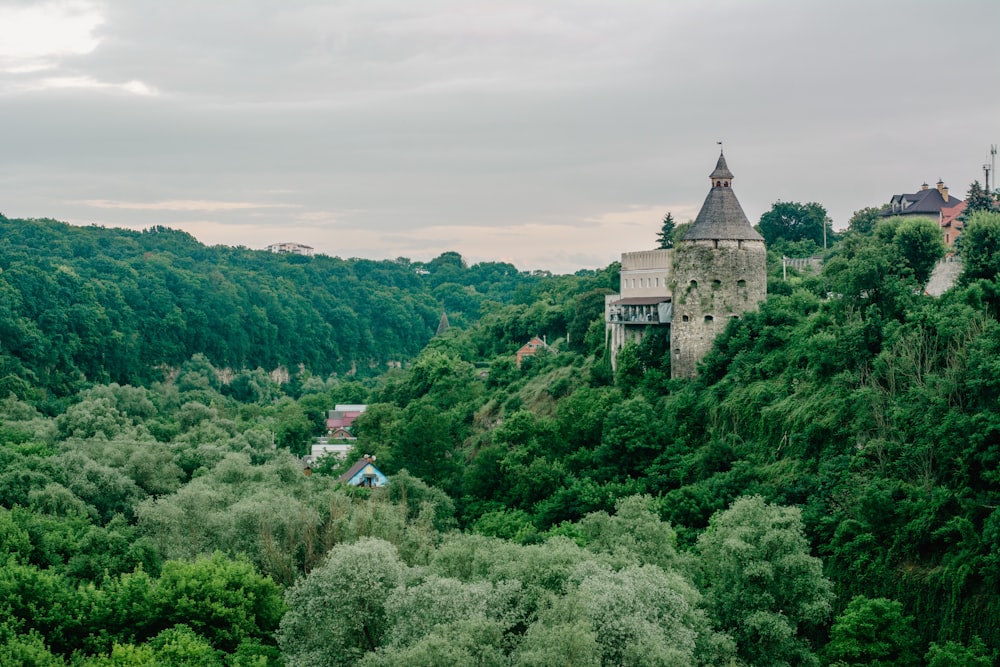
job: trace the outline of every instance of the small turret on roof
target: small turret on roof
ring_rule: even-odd
[[[720,151],[720,155],[715,169],[709,177],[714,181],[717,179],[727,179],[731,180],[734,176],[727,165],[724,155]]]
[[[721,152],[715,169],[710,176],[712,187],[699,213],[691,227],[683,237],[681,241],[712,240],[746,240],[763,241],[763,237],[752,227],[745,214],[731,187],[731,181],[734,177],[727,164],[724,156]]]

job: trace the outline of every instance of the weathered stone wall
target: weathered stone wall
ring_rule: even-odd
[[[671,325],[671,377],[693,377],[696,373],[696,365],[710,349],[716,336],[724,330],[731,318],[739,318],[746,312],[755,310],[766,295],[766,250],[762,241],[741,240],[700,240],[679,243],[675,249],[672,285],[673,301],[673,317]]]

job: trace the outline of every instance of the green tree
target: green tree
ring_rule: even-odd
[[[925,657],[927,667],[989,667],[996,664],[996,652],[987,650],[986,646],[979,637],[974,637],[969,646],[951,641],[940,644],[932,642]]]
[[[760,667],[819,664],[805,636],[807,629],[820,623],[829,616],[833,597],[831,583],[823,576],[821,561],[810,555],[799,509],[768,504],[759,496],[740,498],[728,509],[713,516],[706,531],[697,540],[697,550],[701,557],[707,606],[719,629],[732,635],[736,642],[740,656],[749,663]]]
[[[984,211],[980,211],[970,216],[961,236],[962,257],[964,266],[962,280],[966,285],[978,279],[993,280],[1000,274],[1000,213]]]
[[[673,235],[675,228],[675,222],[670,211],[665,216],[662,223],[660,232],[657,235],[658,248],[663,249],[668,249],[673,247]]]
[[[966,207],[960,217],[963,221],[967,220],[974,214],[981,211],[994,211],[994,197],[984,189],[976,179],[970,186],[967,194],[965,200]]]
[[[244,639],[269,639],[277,628],[285,608],[280,588],[270,579],[260,575],[247,560],[231,560],[217,551],[212,556],[198,558],[193,562],[167,561],[153,591],[153,604],[157,611],[154,622],[168,625],[185,624],[210,641],[211,645],[227,652],[233,651]]]
[[[881,219],[883,207],[866,207],[854,212],[848,223],[848,231],[860,234],[871,234],[877,224]]]
[[[837,617],[831,629],[830,640],[825,649],[826,656],[832,662],[851,667],[871,666],[876,667],[904,667],[918,665],[917,638],[912,626],[913,618],[904,615],[903,608],[899,602],[882,598],[869,599],[863,596],[855,596],[842,614]]]
[[[895,228],[892,242],[904,265],[909,268],[918,284],[925,286],[935,265],[944,255],[946,249],[939,225],[929,218],[905,218]]]
[[[825,241],[833,240],[832,222],[823,206],[814,202],[803,204],[795,202],[784,202],[778,201],[773,204],[771,209],[761,216],[758,227],[767,245],[778,249],[782,243],[794,243],[802,241],[810,241],[818,248],[823,248]]]

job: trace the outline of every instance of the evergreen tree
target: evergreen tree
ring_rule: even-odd
[[[659,244],[659,249],[668,249],[673,247],[673,235],[675,227],[675,222],[672,216],[672,213],[668,212],[663,219],[661,230],[657,235],[657,239]]]
[[[965,211],[961,214],[960,219],[964,222],[974,213],[978,211],[992,211],[994,202],[991,194],[984,190],[977,179],[970,186],[965,200],[966,206]]]

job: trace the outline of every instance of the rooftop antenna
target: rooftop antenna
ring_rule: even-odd
[[[723,142],[721,141],[717,141],[717,143],[720,147],[720,155],[723,151]]]
[[[992,173],[994,174],[994,182],[996,179],[995,164],[996,160],[997,150],[997,144],[992,144],[990,148],[990,155],[991,159],[990,168],[987,173],[986,184],[986,188],[987,194],[990,194],[992,196],[989,185],[989,174]]]

